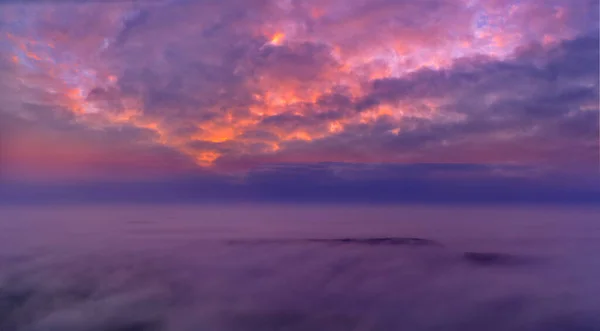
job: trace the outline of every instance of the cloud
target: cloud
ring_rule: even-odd
[[[148,176],[165,175],[180,172],[189,172],[196,168],[195,163],[187,156],[175,150],[156,143],[156,133],[151,130],[129,126],[92,129],[73,121],[58,119],[52,121],[48,118],[29,119],[3,115],[0,119],[1,138],[0,153],[0,180],[51,180],[81,179],[96,180],[101,178],[122,179],[148,178]]]
[[[518,57],[509,61],[499,61],[492,59],[466,59],[445,70],[436,71],[425,69],[402,78],[391,78],[374,80],[370,94],[364,99],[375,100],[373,108],[385,104],[412,106],[438,100],[440,111],[432,115],[433,119],[423,119],[407,116],[398,125],[398,134],[388,134],[392,123],[381,121],[379,126],[355,126],[352,133],[333,136],[317,141],[315,145],[337,144],[339,148],[352,145],[355,151],[363,144],[372,144],[370,150],[383,158],[391,152],[399,149],[405,153],[420,153],[421,157],[432,161],[446,150],[457,157],[486,144],[490,150],[506,144],[518,144],[529,145],[527,153],[519,154],[519,147],[514,147],[514,156],[504,155],[495,161],[538,162],[555,162],[567,155],[580,153],[576,162],[584,161],[588,167],[596,167],[598,158],[598,38],[592,34],[573,41],[568,41],[536,58]],[[542,154],[547,160],[528,160],[524,154]],[[485,159],[490,160],[480,154],[474,154]]]
[[[0,69],[0,105],[10,141],[24,148],[4,147],[4,164],[20,164],[34,172],[46,173],[51,167],[66,167],[82,174],[111,173],[155,165],[164,173],[186,171],[247,172],[273,164],[305,164],[331,162],[354,164],[440,163],[521,165],[587,173],[598,166],[598,24],[597,3],[590,1],[449,1],[334,0],[293,2],[231,0],[118,3],[111,4],[5,5],[0,16]]]
[[[48,184],[32,183],[28,184],[5,182],[0,193],[0,201],[7,203],[54,203],[58,202],[77,203],[120,203],[142,202],[146,203],[215,202],[299,202],[344,203],[352,202],[369,203],[589,203],[597,203],[600,194],[597,178],[591,182],[588,177],[556,172],[547,169],[518,166],[458,164],[371,165],[342,163],[318,164],[273,164],[256,168],[242,177],[231,175],[208,173],[203,174],[166,177],[142,181],[60,182]]]

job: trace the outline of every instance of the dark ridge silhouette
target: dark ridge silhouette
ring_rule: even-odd
[[[475,265],[486,266],[493,266],[498,265],[502,266],[509,265],[516,265],[525,262],[524,259],[510,254],[489,252],[465,252],[463,255],[464,260],[471,264]]]
[[[160,323],[156,322],[137,321],[139,322],[132,322],[129,324],[123,326],[119,326],[114,328],[109,329],[106,331],[157,331],[161,330],[162,326]]]
[[[358,244],[375,246],[380,245],[389,245],[393,246],[398,245],[421,246],[436,245],[440,245],[440,244],[432,240],[420,238],[404,237],[377,237],[373,238],[351,238],[329,239],[310,239],[306,241],[315,242],[331,243],[340,244]]]
[[[314,239],[316,238],[308,239],[272,239],[256,240],[252,239],[248,240],[230,240],[229,244],[274,244],[297,243],[312,243],[335,244],[363,245],[376,246],[441,246],[441,244],[433,240],[410,237],[372,237],[370,238],[326,238]]]

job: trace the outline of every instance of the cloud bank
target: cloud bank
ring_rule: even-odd
[[[200,1],[95,2],[83,1],[0,2],[0,178],[9,182],[44,183],[62,181],[152,182],[170,177],[252,182],[268,168],[273,181],[290,167],[330,169],[332,164],[355,168],[393,183],[398,173],[438,164],[442,168],[465,167],[465,180],[484,186],[501,178],[512,185],[511,173],[536,183],[541,178],[588,178],[577,182],[597,182],[599,161],[599,70],[598,3],[594,1],[461,1],[439,0],[417,1],[339,1],[204,0]],[[315,183],[322,180],[317,172],[289,186],[297,192],[305,182]],[[455,187],[434,176],[426,178],[442,191]],[[501,169],[481,182],[480,169]],[[408,176],[397,185],[410,185],[410,180],[422,180]],[[377,184],[364,185],[368,193],[377,191]],[[336,175],[343,185],[355,185]]]

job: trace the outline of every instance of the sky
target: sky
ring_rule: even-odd
[[[140,0],[136,1],[35,0],[0,0],[0,201],[114,201],[203,201],[250,200],[295,202],[314,201],[364,201],[375,202],[544,201],[549,202],[600,201],[599,108],[599,9],[598,0]]]

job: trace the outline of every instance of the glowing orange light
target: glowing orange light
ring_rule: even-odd
[[[104,103],[87,101],[85,95],[98,83],[97,78],[105,85],[116,84],[120,78],[112,72],[97,72],[87,74],[93,70],[83,62],[55,63],[51,61],[53,54],[45,51],[45,47],[31,48],[36,43],[7,34],[8,38],[19,43],[19,54],[10,58],[16,63],[24,59],[42,60],[37,66],[58,82],[49,89],[76,115],[78,121],[96,127],[129,125],[150,130],[156,133],[156,142],[176,149],[192,158],[201,166],[212,166],[217,159],[230,153],[255,153],[254,144],[261,143],[261,152],[274,153],[286,148],[285,142],[291,140],[298,142],[318,140],[344,131],[348,126],[360,123],[371,124],[385,117],[386,121],[400,121],[407,115],[433,119],[444,100],[426,100],[421,103],[427,107],[412,107],[411,101],[404,104],[374,106],[360,113],[354,113],[334,121],[327,121],[311,127],[300,125],[292,130],[263,121],[265,117],[281,114],[309,117],[327,107],[318,102],[325,96],[337,92],[334,88],[339,85],[347,86],[347,94],[353,99],[359,100],[369,90],[363,80],[384,78],[427,67],[439,68],[450,66],[453,60],[444,49],[413,56],[415,49],[411,40],[386,40],[385,49],[395,50],[396,54],[406,57],[406,61],[391,61],[387,56],[382,60],[369,50],[364,53],[351,48],[331,44],[331,54],[334,58],[333,64],[320,71],[314,82],[307,84],[301,79],[290,79],[266,72],[261,74],[253,86],[252,103],[248,105],[249,113],[238,113],[235,108],[228,112],[219,110],[217,116],[209,121],[191,123],[200,130],[174,134],[159,119],[143,112],[143,102],[136,97],[124,97],[123,109],[117,112],[102,108],[108,106]],[[485,42],[494,49],[511,47],[518,38],[515,34],[497,34],[479,28],[474,35],[485,40],[461,39],[458,44],[467,50],[460,50],[465,52],[474,47],[473,42]],[[282,28],[269,25],[252,31],[267,41],[266,46],[277,46],[288,43],[288,39],[296,39],[297,35],[287,35],[282,31],[273,30]],[[189,142],[194,140],[204,140],[233,147],[220,152],[210,148],[200,150],[190,147]],[[306,7],[306,14],[318,20],[326,14],[327,7]],[[542,41],[546,44],[560,41],[560,36],[545,35]],[[265,131],[276,138],[249,135],[254,130]],[[582,111],[598,109],[595,104],[581,106]],[[565,17],[564,9],[556,9],[556,18]],[[388,134],[399,134],[401,129],[392,127]],[[76,76],[74,80],[63,81],[65,76]],[[510,7],[511,15],[516,11],[517,7]],[[81,86],[72,86],[75,81]],[[303,34],[298,34],[303,38],[308,38]]]
[[[385,105],[383,105],[378,108],[378,112],[377,114],[381,116],[382,115],[394,116],[394,110],[392,107]]]
[[[312,141],[313,139],[308,133],[301,131],[291,134],[288,138],[288,139],[295,140],[301,140],[308,141]]]
[[[195,136],[189,137],[194,140],[204,140],[217,143],[226,141],[234,139],[236,135],[235,129],[231,127],[227,126],[223,127],[220,127],[216,125],[212,125],[209,127],[202,127],[203,133]]]
[[[220,154],[216,152],[212,151],[206,151],[199,153],[196,157],[196,162],[200,165],[206,166],[210,166],[216,159],[220,157]]]
[[[505,46],[506,44],[506,40],[505,36],[499,35],[492,37],[492,41],[494,45],[501,48]]]
[[[271,44],[276,45],[281,45],[285,37],[285,34],[281,32],[278,32],[274,34],[270,41]]]
[[[38,61],[42,60],[41,59],[38,55],[32,52],[26,52],[26,56],[31,59]]]
[[[338,121],[334,121],[329,124],[329,132],[334,133],[336,133],[342,131],[342,126],[340,122]]]
[[[72,88],[67,91],[67,95],[71,98],[75,99],[79,99],[82,95],[82,92],[80,88]]]

